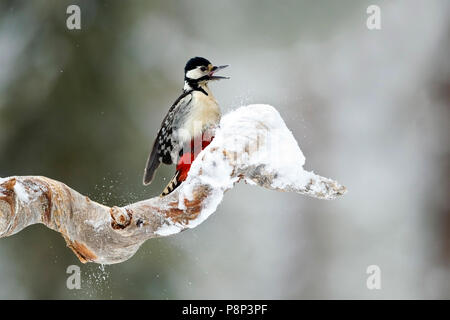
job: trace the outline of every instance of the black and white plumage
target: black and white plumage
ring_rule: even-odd
[[[185,67],[185,83],[183,92],[170,108],[162,123],[155,140],[145,170],[143,183],[146,185],[150,184],[158,167],[162,163],[169,165],[175,163],[183,155],[183,150],[188,143],[190,145],[192,140],[203,135],[207,131],[217,125],[220,119],[220,110],[217,102],[208,87],[208,81],[223,79],[227,78],[214,75],[217,71],[227,66],[213,66],[207,59],[196,57],[189,60]],[[181,182],[177,180],[178,172],[177,172],[169,185],[163,193],[169,193]]]

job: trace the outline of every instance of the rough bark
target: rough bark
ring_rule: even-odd
[[[16,176],[0,179],[0,237],[6,237],[16,233],[33,224],[40,223],[62,234],[68,245],[82,262],[93,262],[105,264],[117,263],[129,259],[147,239],[174,234],[198,225],[214,212],[222,199],[224,192],[241,180],[270,189],[294,192],[322,199],[333,199],[345,193],[347,189],[334,181],[303,170],[304,158],[295,140],[274,108],[266,105],[254,105],[241,108],[223,117],[215,138],[193,163],[187,180],[171,194],[165,197],[158,196],[122,207],[108,207],[93,201],[60,182],[41,176]]]

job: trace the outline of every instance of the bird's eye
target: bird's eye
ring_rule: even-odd
[[[206,72],[206,67],[203,66],[199,69],[204,72],[205,70]]]

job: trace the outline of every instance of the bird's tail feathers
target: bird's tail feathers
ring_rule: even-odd
[[[175,189],[184,181],[179,179],[180,173],[180,171],[176,171],[175,175],[174,176],[168,184],[163,191],[160,196],[165,196],[169,194],[175,190]]]
[[[194,159],[194,154],[189,153],[185,153],[180,158],[176,168],[176,172],[174,176],[161,194],[161,196],[165,196],[169,194],[175,190],[182,182],[186,180],[188,174],[191,166],[191,164]]]
[[[146,185],[150,184],[153,179],[156,169],[160,166],[160,162],[155,152],[152,152],[148,159],[144,174],[143,180],[143,184]]]

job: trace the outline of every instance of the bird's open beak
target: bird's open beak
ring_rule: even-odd
[[[214,66],[212,67],[210,73],[209,71],[209,76],[210,80],[216,80],[225,79],[229,79],[229,77],[219,76],[213,75],[220,70],[225,68],[229,66],[227,65],[223,65],[221,66]]]

